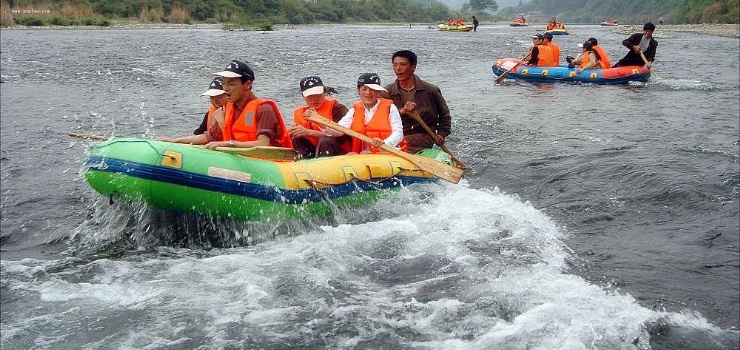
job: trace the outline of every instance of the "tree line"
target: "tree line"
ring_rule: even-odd
[[[494,0],[472,0],[466,11],[452,11],[438,0],[115,0],[2,0],[4,20],[8,11],[12,11],[12,17],[15,23],[22,24],[32,18],[35,22],[55,18],[58,23],[63,18],[69,21],[79,21],[84,18],[115,19],[134,19],[140,22],[199,23],[230,23],[239,25],[268,26],[275,24],[349,23],[380,22],[409,23],[428,23],[446,21],[452,17],[469,17],[477,11],[497,8]],[[480,18],[492,18],[491,14],[481,13]],[[23,12],[32,10],[42,10],[43,12]]]
[[[633,0],[608,1],[600,0],[534,0],[501,10],[496,17],[490,13],[499,7],[494,0],[468,0],[461,10],[453,10],[436,0],[115,0],[0,0],[2,7],[1,25],[5,26],[14,24],[35,25],[110,25],[110,20],[127,19],[145,23],[228,23],[232,26],[269,30],[273,24],[352,23],[380,22],[395,23],[433,23],[444,22],[453,17],[469,19],[474,14],[482,21],[487,21],[512,18],[521,13],[530,13],[545,20],[553,16],[567,23],[597,23],[606,19],[617,18],[623,23],[638,23],[663,19],[665,23],[738,23],[740,16],[738,0],[667,0],[655,1]]]

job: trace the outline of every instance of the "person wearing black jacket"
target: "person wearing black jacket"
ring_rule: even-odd
[[[655,26],[651,23],[646,23],[643,27],[643,33],[637,33],[632,35],[623,41],[622,44],[631,50],[616,64],[612,67],[625,66],[640,66],[644,65],[650,69],[654,61],[658,43],[652,36]],[[642,59],[641,52],[647,61],[647,63]]]

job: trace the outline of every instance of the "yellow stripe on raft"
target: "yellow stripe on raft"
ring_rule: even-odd
[[[319,188],[346,183],[355,179],[368,180],[388,178],[399,174],[417,177],[432,178],[433,176],[420,170],[412,163],[399,157],[388,154],[356,154],[324,158],[310,159],[297,162],[280,162],[276,164],[284,180],[285,189],[294,190],[314,187]]]

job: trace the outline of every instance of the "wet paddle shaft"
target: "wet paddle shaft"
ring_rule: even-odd
[[[382,143],[379,148],[384,151],[405,159],[417,166],[421,170],[429,173],[434,176],[452,183],[458,183],[464,174],[463,170],[454,167],[431,158],[416,155],[405,152]],[[363,134],[351,129],[342,126],[321,116],[314,110],[312,110],[307,120],[315,123],[338,131],[372,145],[373,139]]]
[[[645,65],[648,65],[649,63],[642,51],[639,51],[639,53]],[[652,74],[657,81],[658,77],[658,76],[654,69],[652,68],[652,64],[649,69]]]
[[[228,153],[233,153],[247,156],[251,156],[270,159],[283,160],[295,160],[299,159],[299,156],[295,150],[291,148],[268,146],[256,146],[249,148],[217,147],[216,146],[216,151]],[[72,137],[95,140],[105,141],[111,139],[112,137],[82,133],[70,132],[68,135]],[[202,148],[205,147],[202,145],[190,145],[190,146]]]
[[[435,133],[424,121],[421,117],[415,110],[409,113],[410,117],[419,123],[422,127],[432,138],[437,145],[451,157],[456,167],[461,169],[465,169],[465,165],[451,153],[451,151],[443,144],[437,143],[436,138],[438,137]]]

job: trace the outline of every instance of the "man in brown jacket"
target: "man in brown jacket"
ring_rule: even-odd
[[[443,145],[447,136],[451,133],[451,118],[449,109],[438,86],[424,81],[414,74],[417,64],[417,55],[410,50],[402,50],[394,53],[392,57],[393,69],[396,76],[396,81],[386,86],[388,93],[383,93],[382,97],[391,99],[399,110],[403,124],[404,136],[408,144],[409,152],[414,153],[426,148],[432,148],[435,143]],[[437,136],[433,139],[417,121],[411,117],[411,113],[417,113]]]

